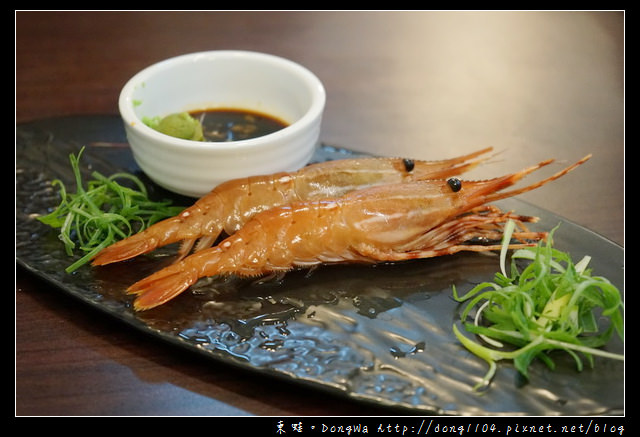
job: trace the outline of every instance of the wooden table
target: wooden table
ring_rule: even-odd
[[[568,164],[591,152],[594,157],[583,167],[551,186],[529,193],[522,198],[592,230],[623,246],[624,242],[624,121],[623,12],[32,12],[16,12],[16,123],[54,116],[85,114],[116,114],[118,93],[128,78],[147,65],[172,56],[202,50],[243,49],[267,52],[293,59],[314,71],[325,84],[328,98],[321,136],[324,142],[381,155],[397,155],[426,159],[445,158],[491,145],[501,152],[490,163],[477,170],[477,178],[506,173],[551,157]],[[227,416],[370,415],[389,414],[386,410],[272,381],[180,352],[94,312],[17,267],[16,282],[16,415],[212,415]]]

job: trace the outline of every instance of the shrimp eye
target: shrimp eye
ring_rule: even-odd
[[[405,158],[404,160],[403,158],[403,163],[407,172],[410,172],[414,169],[415,165],[415,164],[414,160]]]
[[[462,182],[457,178],[452,177],[447,180],[447,182],[449,186],[453,192],[459,192],[462,187]]]

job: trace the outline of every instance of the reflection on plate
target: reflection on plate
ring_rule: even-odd
[[[62,290],[121,320],[168,342],[268,377],[281,377],[308,387],[331,391],[355,400],[422,414],[489,415],[587,415],[624,413],[624,363],[596,358],[595,368],[578,372],[570,358],[559,355],[555,372],[536,362],[532,367],[530,383],[523,380],[508,363],[502,363],[490,389],[480,396],[471,389],[486,373],[486,363],[466,351],[454,337],[451,328],[460,310],[450,295],[453,284],[463,291],[482,281],[491,280],[498,267],[496,255],[467,254],[389,265],[367,266],[331,266],[291,273],[279,282],[207,278],[171,302],[149,312],[135,313],[123,290],[134,281],[170,261],[175,247],[166,247],[149,256],[100,268],[83,267],[71,276],[63,270],[71,262],[54,232],[33,218],[58,202],[57,193],[48,188],[47,182],[56,177],[72,184],[67,155],[88,145],[82,161],[104,174],[127,171],[143,176],[133,160],[118,116],[88,116],[43,120],[17,126],[16,159],[17,196],[16,239],[18,264]],[[623,248],[585,229],[517,199],[500,202],[502,207],[542,218],[535,227],[545,231],[562,222],[555,236],[556,247],[570,252],[576,260],[589,253],[596,274],[606,276],[622,290]],[[315,161],[356,156],[354,151],[319,145]],[[177,204],[188,205],[193,201],[175,196],[147,181],[152,196],[173,198]],[[624,345],[614,340],[607,349],[621,354]]]

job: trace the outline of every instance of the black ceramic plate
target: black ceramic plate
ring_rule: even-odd
[[[462,254],[434,259],[373,267],[333,266],[288,274],[280,284],[233,280],[204,280],[168,304],[148,312],[134,313],[130,298],[123,293],[126,286],[168,261],[173,246],[128,262],[100,268],[85,266],[72,275],[63,272],[72,260],[65,253],[56,233],[33,218],[58,203],[57,192],[47,185],[52,178],[60,178],[73,186],[67,155],[87,145],[82,163],[106,175],[123,170],[142,175],[128,148],[120,120],[117,116],[90,116],[51,119],[18,125],[16,143],[16,254],[18,264],[66,292],[128,324],[168,342],[265,376],[286,378],[307,387],[332,391],[353,399],[422,414],[489,415],[616,415],[624,413],[624,362],[596,358],[594,368],[577,371],[572,360],[559,352],[555,372],[538,362],[531,367],[530,382],[524,382],[512,366],[501,362],[491,388],[481,396],[471,389],[487,371],[486,363],[466,351],[455,338],[451,328],[460,311],[450,294],[453,284],[464,291],[480,281],[491,280],[498,269],[497,256]],[[535,228],[546,231],[562,222],[554,238],[557,248],[570,252],[576,260],[589,253],[596,274],[605,276],[623,290],[623,248],[598,235],[522,201],[511,199],[501,206],[542,218]],[[358,155],[352,151],[320,145],[314,160],[325,160]],[[188,205],[193,201],[175,197],[146,180],[153,196],[173,198],[177,204]],[[615,339],[606,349],[622,354],[624,344]]]

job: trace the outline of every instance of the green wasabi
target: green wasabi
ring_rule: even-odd
[[[171,114],[163,118],[157,117],[143,119],[144,123],[156,130],[167,135],[183,139],[198,141],[204,141],[203,131],[201,123],[186,112],[179,113]]]

